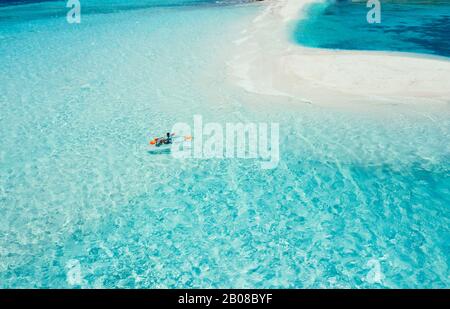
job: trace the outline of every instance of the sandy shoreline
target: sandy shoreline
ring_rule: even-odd
[[[319,0],[269,0],[263,12],[253,20],[252,24],[242,32],[242,37],[235,41],[237,49],[236,55],[229,64],[235,82],[249,92],[268,95],[284,96],[303,102],[322,105],[345,103],[381,102],[414,103],[437,103],[446,104],[450,103],[450,61],[434,57],[398,53],[328,50],[302,47],[290,41],[290,28],[301,16],[302,10],[307,4]]]

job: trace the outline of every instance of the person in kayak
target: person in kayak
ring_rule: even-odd
[[[166,134],[166,138],[160,138],[156,139],[156,146],[160,146],[164,144],[172,144],[173,140],[172,136],[169,132]]]
[[[166,138],[164,143],[167,144],[172,144],[173,141],[172,136],[168,131],[166,134]]]

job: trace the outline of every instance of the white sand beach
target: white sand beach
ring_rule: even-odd
[[[269,0],[264,10],[242,34],[242,38],[236,41],[238,52],[230,64],[231,71],[237,83],[249,92],[279,96],[286,96],[292,99],[319,105],[354,104],[361,105],[361,103],[370,102],[379,104],[383,102],[409,104],[437,104],[443,107],[450,103],[450,61],[443,58],[417,55],[406,53],[327,50],[303,47],[292,42],[289,37],[292,25],[301,18],[306,5],[317,0]]]

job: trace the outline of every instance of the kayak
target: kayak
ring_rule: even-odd
[[[153,139],[149,144],[148,151],[148,152],[152,153],[156,153],[169,152],[172,147],[172,146],[177,145],[177,147],[179,147],[181,143],[187,142],[192,140],[192,136],[174,136],[174,133],[172,136],[172,143],[168,144],[163,144],[157,145],[156,141],[158,138]]]

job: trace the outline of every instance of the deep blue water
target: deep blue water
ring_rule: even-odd
[[[450,1],[381,1],[381,24],[369,24],[366,19],[368,9],[365,2],[355,3],[348,1],[328,1],[321,3],[314,3],[307,8],[308,17],[302,20],[296,25],[294,37],[295,41],[306,46],[322,48],[357,50],[374,50],[408,52],[431,54],[450,57]]]

